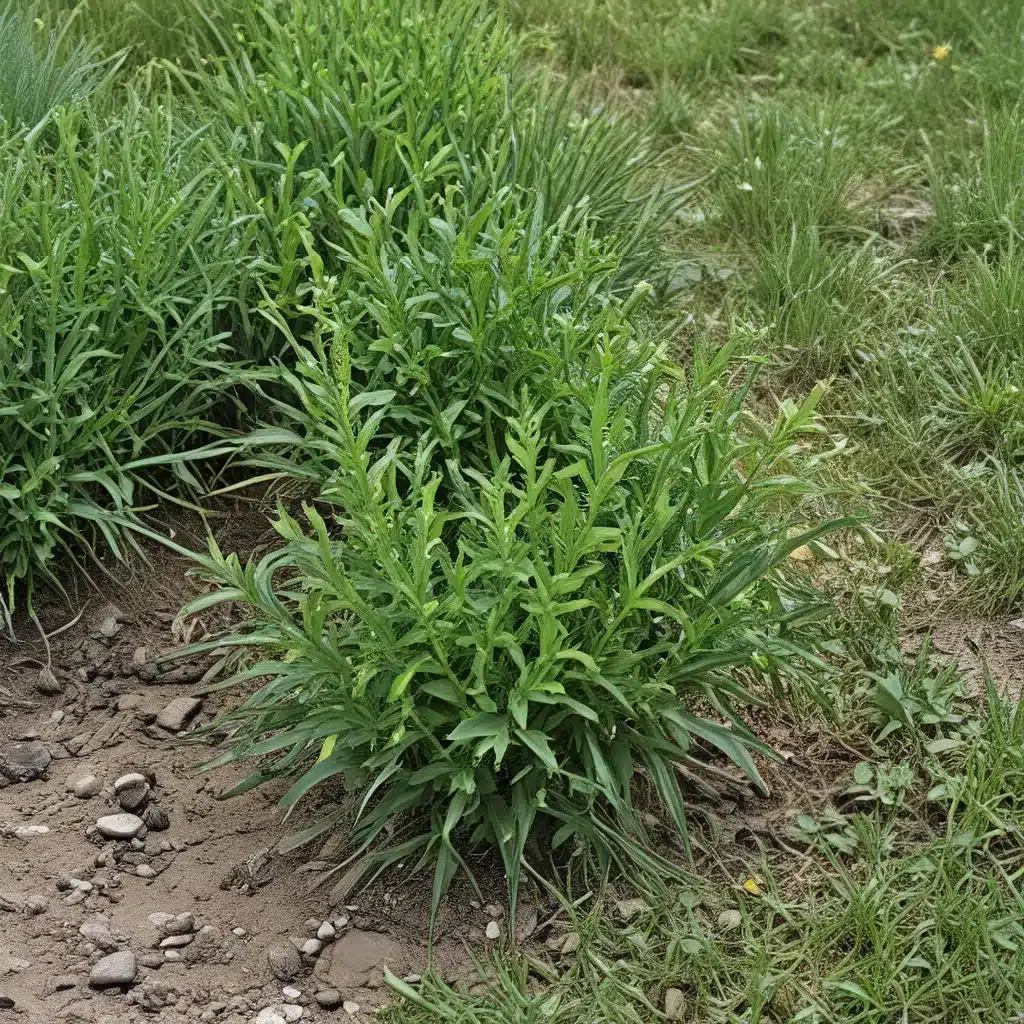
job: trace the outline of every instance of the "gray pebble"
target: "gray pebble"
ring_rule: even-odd
[[[90,973],[89,984],[94,987],[107,987],[117,985],[128,985],[135,981],[137,970],[137,963],[134,953],[130,950],[124,950],[106,955],[94,965]]]

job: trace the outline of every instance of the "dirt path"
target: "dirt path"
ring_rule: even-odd
[[[385,963],[399,976],[419,973],[425,966],[421,908],[409,901],[412,923],[403,925],[398,898],[388,897],[374,914],[353,904],[331,907],[324,889],[309,892],[309,873],[296,872],[310,853],[281,857],[273,852],[280,837],[302,826],[302,820],[283,826],[275,803],[282,789],[267,786],[226,801],[216,797],[242,774],[196,775],[195,766],[211,756],[209,746],[182,743],[180,737],[211,721],[224,704],[195,694],[209,662],[155,664],[158,656],[182,644],[171,623],[182,598],[183,567],[171,565],[136,587],[130,607],[91,601],[78,623],[52,638],[52,671],[30,623],[14,645],[0,640],[0,1021],[122,1024],[146,1020],[278,1024],[282,1021],[362,1018],[389,999],[381,971]],[[53,630],[69,617],[66,605],[40,612],[45,630]],[[467,928],[464,921],[454,931],[481,937],[487,920]]]

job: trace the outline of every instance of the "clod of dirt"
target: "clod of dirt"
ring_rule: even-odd
[[[96,827],[102,835],[108,838],[119,840],[129,840],[135,837],[141,829],[145,827],[142,819],[136,815],[127,813],[103,816],[97,820]]]
[[[271,969],[275,976],[282,981],[290,981],[299,975],[302,969],[301,959],[298,950],[288,942],[276,942],[267,950],[267,958]]]
[[[149,830],[154,831],[165,831],[169,826],[169,817],[165,811],[154,805],[150,805],[142,814],[143,821]]]
[[[191,719],[200,709],[202,701],[196,698],[182,696],[171,701],[156,717],[156,724],[162,728],[172,732],[180,732]]]
[[[407,973],[406,961],[409,953],[398,941],[380,933],[368,932],[353,928],[344,935],[334,944],[331,964],[328,976],[331,986],[343,991],[364,986],[374,968],[381,970],[387,966],[397,977]]]
[[[342,995],[337,989],[325,989],[318,991],[315,995],[315,1001],[322,1007],[329,1010],[337,1008],[342,1003]]]
[[[137,972],[137,965],[135,955],[131,950],[124,950],[107,955],[97,962],[90,973],[89,984],[96,988],[129,985],[134,982]]]
[[[0,773],[13,783],[27,783],[43,776],[51,762],[50,752],[41,742],[35,741],[9,743],[0,748]]]

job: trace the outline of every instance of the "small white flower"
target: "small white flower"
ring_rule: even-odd
[[[738,186],[740,190],[744,191],[749,192],[753,191],[753,186],[748,182],[743,182]]]

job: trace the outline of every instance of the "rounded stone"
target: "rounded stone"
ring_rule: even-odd
[[[297,950],[288,942],[276,942],[268,949],[267,956],[271,970],[278,979],[284,981],[290,981],[300,973],[302,969],[301,959]]]
[[[136,867],[135,873],[139,877],[150,879],[157,877],[157,871],[147,864],[141,864]]]
[[[334,1009],[340,1005],[342,1001],[342,995],[337,989],[325,989],[315,993],[315,999],[318,1004],[325,1009]]]
[[[486,925],[485,934],[488,940],[494,941],[500,938],[501,932],[500,926],[497,921],[492,920]]]
[[[89,984],[94,987],[100,988],[121,985],[129,985],[135,980],[137,972],[137,964],[135,954],[130,950],[122,950],[108,955],[99,960],[93,967],[90,973]]]
[[[122,840],[129,840],[137,835],[144,826],[143,820],[135,814],[123,813],[104,816],[97,820],[96,825],[101,834],[108,838]]]
[[[86,775],[76,780],[72,786],[72,791],[75,797],[79,799],[89,799],[99,794],[102,788],[102,782],[96,775]]]

